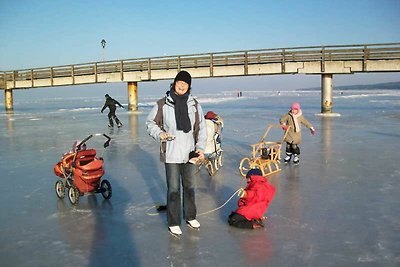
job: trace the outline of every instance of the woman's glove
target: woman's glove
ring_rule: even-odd
[[[169,134],[166,132],[162,132],[162,134],[161,132],[159,136],[160,140],[166,140],[168,138]]]
[[[163,133],[160,133],[159,137],[161,142],[166,141],[171,141],[175,139],[175,136],[171,135],[170,134],[166,132],[161,132]]]
[[[312,127],[310,129],[312,135],[315,135],[316,134],[316,130]]]

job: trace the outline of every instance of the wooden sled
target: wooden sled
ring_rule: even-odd
[[[239,171],[242,176],[245,177],[248,171],[255,168],[260,169],[262,172],[263,176],[271,175],[280,171],[279,162],[281,158],[281,147],[287,133],[287,129],[284,133],[282,137],[279,141],[265,141],[272,128],[281,128],[281,125],[277,124],[270,124],[267,128],[260,142],[251,145],[252,149],[252,153],[251,157],[245,157],[240,161]]]

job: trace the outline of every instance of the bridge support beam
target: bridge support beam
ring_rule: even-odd
[[[321,79],[321,113],[316,115],[335,117],[339,116],[341,115],[337,113],[333,113],[333,74],[322,74]]]
[[[321,81],[321,109],[321,113],[332,113],[333,107],[333,96],[332,98],[333,92],[333,74],[322,74]]]
[[[138,109],[138,89],[137,82],[128,82],[128,111],[137,111]]]
[[[13,93],[11,89],[6,89],[4,90],[5,94],[5,98],[4,96],[5,102],[5,107],[6,113],[14,111],[13,110]]]

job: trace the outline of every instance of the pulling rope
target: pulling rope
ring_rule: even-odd
[[[216,208],[209,211],[198,214],[197,215],[197,216],[201,216],[215,211],[222,208],[223,207],[242,189],[240,187],[239,189],[234,192],[222,205]]]

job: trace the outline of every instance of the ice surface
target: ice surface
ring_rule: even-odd
[[[224,166],[212,179],[203,169],[198,176],[196,194],[198,213],[209,211],[224,203],[236,189],[245,185],[238,173],[239,162],[243,157],[252,155],[250,145],[260,139],[267,125],[278,121],[279,117],[286,112],[293,101],[299,101],[303,108],[303,113],[315,126],[317,133],[313,138],[304,127],[300,166],[282,165],[282,171],[270,178],[278,191],[266,215],[265,229],[257,230],[242,230],[228,226],[227,217],[236,207],[237,197],[216,212],[198,216],[202,228],[197,231],[182,225],[183,235],[179,240],[168,233],[165,213],[157,214],[153,206],[165,202],[166,189],[163,165],[159,162],[158,145],[145,132],[145,119],[151,107],[144,103],[139,114],[131,114],[119,109],[117,113],[124,125],[121,129],[108,130],[106,115],[100,113],[102,98],[86,102],[58,100],[57,104],[32,100],[28,106],[21,102],[13,115],[0,114],[0,169],[2,185],[0,189],[0,266],[400,266],[400,170],[399,166],[400,108],[400,95],[398,91],[364,91],[359,93],[351,92],[335,96],[334,111],[342,114],[338,119],[313,116],[320,111],[320,94],[311,92],[271,94],[257,92],[245,93],[243,98],[235,99],[222,94],[217,96],[228,101],[216,101],[209,95],[198,97],[205,111],[213,110],[224,118],[223,145],[225,156]],[[106,173],[104,177],[113,185],[113,195],[110,201],[105,201],[101,195],[86,195],[80,198],[79,206],[73,207],[66,198],[59,201],[53,188],[57,178],[53,172],[53,166],[75,141],[97,132],[109,134],[112,138],[111,146],[104,153]],[[101,153],[102,138],[88,142]]]

